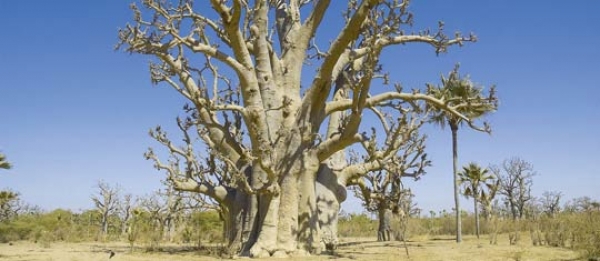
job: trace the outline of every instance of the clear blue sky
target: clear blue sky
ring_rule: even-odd
[[[151,87],[146,57],[113,51],[118,27],[125,25],[131,16],[127,1],[0,1],[0,22],[3,26],[0,47],[0,149],[14,165],[13,170],[0,172],[0,188],[10,188],[20,192],[25,201],[49,209],[60,207],[74,209],[90,208],[93,204],[89,198],[98,179],[119,184],[128,192],[138,195],[146,194],[160,187],[161,175],[141,156],[147,147],[155,145],[147,135],[148,129],[156,125],[173,126],[173,119],[180,111],[182,101],[175,92],[165,86]],[[428,46],[407,45],[385,53],[383,63],[405,87],[420,87],[429,82],[437,82],[441,73],[446,74],[456,62],[461,62],[461,71],[470,74],[473,80],[484,85],[496,84],[501,102],[500,110],[489,118],[494,131],[492,136],[465,130],[459,133],[459,160],[461,165],[473,160],[483,165],[498,163],[511,156],[519,156],[532,163],[539,174],[534,180],[534,194],[539,195],[546,190],[562,191],[568,198],[584,196],[600,199],[600,139],[598,135],[600,126],[600,84],[598,80],[600,73],[600,1],[557,2],[521,1],[432,1],[413,1],[412,10],[415,14],[415,29],[437,26],[437,20],[445,20],[447,33],[474,31],[480,42],[436,56]],[[428,127],[428,152],[434,164],[419,182],[408,182],[417,196],[416,200],[424,210],[452,209],[450,132]],[[351,200],[343,206],[348,211],[360,210],[358,204]],[[339,8],[334,8],[328,18],[338,19]],[[338,32],[324,30],[319,33],[332,36]],[[465,199],[463,205],[469,211],[471,205]]]

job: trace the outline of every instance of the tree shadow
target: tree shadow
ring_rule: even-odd
[[[339,245],[337,246],[342,247],[353,246],[362,244],[371,243],[376,243],[381,241],[373,240],[366,240],[364,241],[357,241],[349,242],[339,243]]]

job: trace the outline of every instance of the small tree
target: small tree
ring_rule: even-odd
[[[364,205],[368,211],[378,213],[379,222],[378,237],[379,241],[390,241],[390,223],[392,214],[398,214],[406,209],[406,194],[408,190],[402,189],[401,177],[410,177],[418,180],[425,172],[425,168],[431,164],[425,152],[425,137],[418,134],[417,129],[421,126],[422,121],[415,120],[415,123],[407,125],[411,129],[404,132],[406,134],[395,139],[398,143],[400,156],[393,159],[398,160],[396,172],[386,171],[371,172],[357,181],[358,189],[355,189],[355,195],[362,200]],[[410,215],[410,213],[403,213],[403,215]]]
[[[506,203],[507,203],[513,219],[520,219],[524,217],[527,205],[533,198],[531,194],[531,189],[533,182],[533,178],[536,174],[532,164],[518,157],[514,157],[503,161],[501,170],[499,166],[490,166],[490,170],[500,179],[500,188],[499,193],[505,196]]]
[[[2,190],[0,193],[0,221],[5,221],[11,219],[17,215],[20,208],[19,201],[19,193],[15,192],[11,190]]]
[[[474,213],[476,222],[476,235],[478,239],[480,235],[480,223],[478,210],[479,210],[478,202],[487,201],[489,197],[490,191],[495,191],[496,182],[496,178],[489,173],[487,169],[483,169],[475,163],[469,163],[467,166],[463,167],[463,171],[459,173],[459,181],[464,190],[462,192],[465,197],[469,198],[469,197],[473,198],[474,208]]]
[[[154,240],[156,242],[164,238],[168,241],[172,240],[177,226],[177,222],[180,221],[181,214],[184,208],[184,206],[180,192],[175,191],[172,187],[168,186],[166,190],[162,191],[160,190],[149,196],[142,199],[140,205],[142,209],[149,213],[152,224]]]
[[[544,191],[540,200],[542,211],[545,213],[550,217],[554,217],[556,214],[560,212],[560,201],[563,195],[561,192],[557,191]]]
[[[132,196],[131,194],[127,194],[123,196],[123,198],[119,201],[118,212],[121,223],[121,234],[122,236],[126,236],[128,231],[131,224],[130,219],[131,221],[133,203],[132,202]]]
[[[392,211],[399,219],[399,227],[395,235],[396,239],[399,240],[406,241],[408,236],[407,232],[409,224],[408,223],[409,219],[417,217],[418,218],[421,214],[422,209],[418,207],[416,202],[414,199],[415,195],[413,194],[411,188],[407,189],[403,189],[399,200],[397,208]]]
[[[583,212],[596,211],[600,211],[600,201],[598,201],[594,200],[587,196],[585,196],[581,197],[575,198],[566,203],[564,207],[565,210],[571,212]]]
[[[91,198],[93,201],[97,210],[100,214],[100,220],[101,232],[103,239],[108,235],[109,221],[109,217],[117,212],[119,205],[119,192],[120,190],[118,186],[111,186],[107,183],[103,181],[99,181],[97,184],[98,192],[97,190],[97,195],[93,195]]]

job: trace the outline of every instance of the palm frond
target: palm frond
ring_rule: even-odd
[[[0,169],[10,169],[12,167],[10,163],[6,161],[6,159],[5,155],[1,154],[0,155]]]
[[[459,177],[459,181],[462,187],[464,188],[463,193],[466,197],[475,197],[478,201],[482,201],[494,197],[499,185],[497,178],[493,175],[491,175],[488,169],[482,168],[476,163],[471,162],[465,166],[463,166],[462,171],[458,173]]]
[[[468,76],[461,77],[458,71],[458,65],[447,77],[441,76],[442,86],[437,86],[430,84],[427,85],[427,93],[437,99],[444,101],[450,106],[455,106],[461,104],[455,109],[460,113],[472,120],[482,117],[496,110],[497,104],[494,88],[490,89],[489,96],[484,96],[483,88],[476,85],[470,80]],[[438,125],[443,129],[449,120],[453,120],[458,125],[462,125],[463,121],[455,115],[441,108],[438,108],[433,105],[427,104],[426,107],[431,113],[429,122]]]

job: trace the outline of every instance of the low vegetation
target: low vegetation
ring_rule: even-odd
[[[360,258],[357,252],[381,250],[388,248],[401,257],[406,257],[407,252],[412,260],[426,260],[420,258],[440,256],[433,252],[442,248],[456,255],[456,260],[473,260],[466,253],[481,252],[492,255],[497,260],[556,260],[556,257],[549,256],[545,259],[538,256],[548,251],[571,258],[595,258],[600,256],[600,210],[597,203],[583,198],[569,203],[564,210],[554,216],[542,213],[536,218],[517,220],[501,217],[492,224],[490,220],[482,220],[482,236],[479,240],[475,236],[475,218],[471,213],[462,212],[463,232],[467,238],[466,242],[458,245],[452,240],[456,232],[454,224],[454,214],[444,211],[406,220],[406,230],[401,227],[403,223],[396,215],[392,220],[392,241],[378,243],[376,239],[378,228],[378,222],[374,216],[363,214],[342,214],[339,223],[340,247],[329,254],[350,258]],[[96,249],[112,247],[127,255],[129,259],[123,260],[139,260],[154,252],[153,259],[165,254],[180,253],[183,261],[189,255],[197,256],[199,254],[207,258],[216,258],[223,257],[224,242],[222,221],[217,211],[190,211],[185,213],[178,222],[175,234],[168,236],[164,226],[156,222],[149,213],[142,210],[136,210],[131,221],[131,227],[126,234],[121,233],[121,222],[117,216],[111,216],[108,228],[108,236],[102,237],[101,215],[96,211],[73,212],[68,210],[59,209],[47,212],[38,211],[21,214],[11,219],[0,222],[0,248],[8,249],[9,245],[26,246],[30,249],[60,249],[68,245],[75,248],[94,244]],[[497,240],[494,245],[489,243],[492,233],[496,234]],[[402,235],[406,238],[406,254],[402,241]],[[498,228],[494,231],[489,231],[493,226]],[[465,253],[456,253],[458,248]],[[12,253],[4,250],[0,253]],[[382,255],[380,260],[386,260]]]

